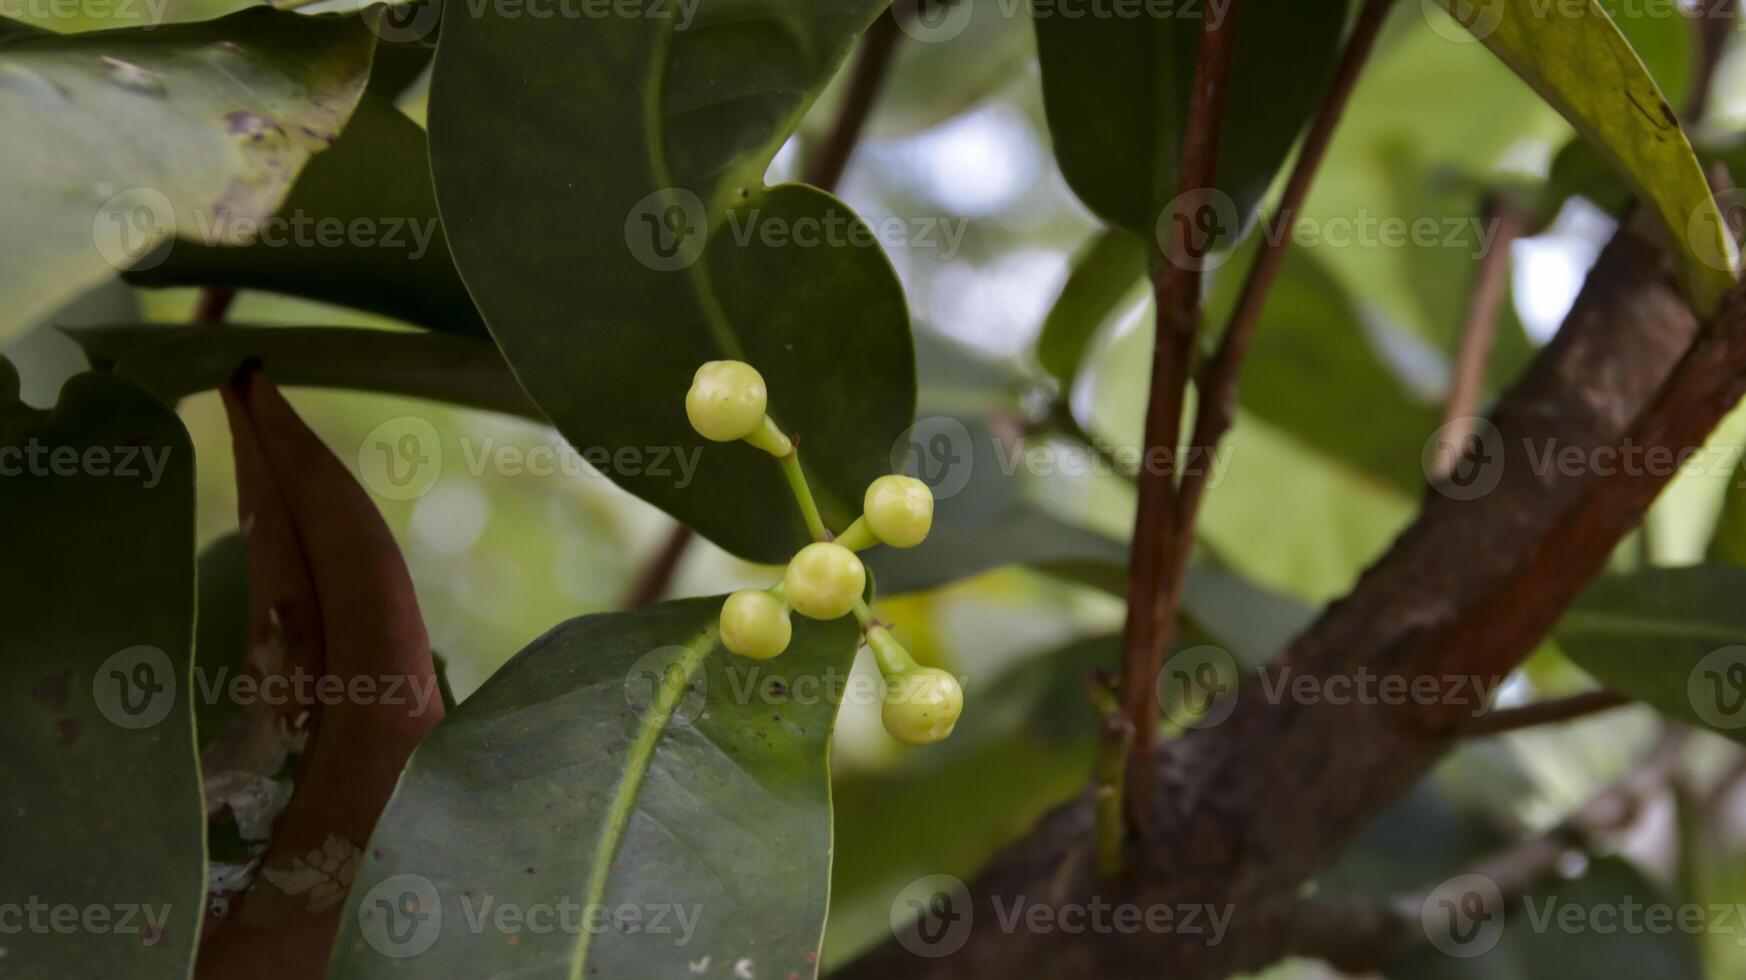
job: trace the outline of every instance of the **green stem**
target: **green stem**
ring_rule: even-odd
[[[864,515],[859,517],[841,534],[836,537],[834,542],[852,551],[862,551],[881,543],[871,531]]]
[[[824,525],[811,491],[798,459],[798,448],[796,447],[779,460],[785,476],[799,506],[813,540],[822,542],[830,540],[830,535]]]
[[[746,442],[780,459],[791,453],[793,449],[792,442],[767,414],[758,429],[744,438]]]
[[[867,631],[867,639],[882,675],[888,678],[894,675],[916,669],[918,665],[913,658],[895,639],[884,626],[874,626]]]
[[[1127,758],[1131,750],[1133,732],[1121,712],[1119,703],[1107,677],[1100,673],[1085,678],[1084,688],[1101,721],[1100,738],[1094,774],[1096,818],[1096,860],[1099,877],[1107,881],[1120,875],[1124,864],[1125,805],[1124,799]]]

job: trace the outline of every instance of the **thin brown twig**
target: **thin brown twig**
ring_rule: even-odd
[[[191,322],[198,324],[214,324],[222,322],[226,317],[237,295],[237,290],[233,287],[207,287],[200,290]]]
[[[891,11],[878,19],[866,33],[841,106],[831,131],[807,170],[805,182],[824,190],[834,190],[844,173],[870,114],[901,34]]]
[[[1526,728],[1574,720],[1633,703],[1635,699],[1616,691],[1601,689],[1547,700],[1514,708],[1495,710],[1474,718],[1460,729],[1460,735],[1467,737],[1490,736],[1518,731]]]
[[[1494,225],[1493,244],[1479,261],[1463,324],[1448,397],[1445,405],[1443,434],[1447,445],[1463,448],[1473,433],[1473,419],[1480,410],[1485,381],[1500,315],[1510,280],[1510,246],[1526,230],[1526,219],[1520,210],[1500,194],[1487,200],[1483,216]],[[1460,457],[1459,451],[1439,454],[1436,464],[1444,474]]]
[[[1394,0],[1368,0],[1355,22],[1328,91],[1309,126],[1279,204],[1267,223],[1259,252],[1244,281],[1228,325],[1196,381],[1199,398],[1189,452],[1200,454],[1201,464],[1186,468],[1178,501],[1179,525],[1185,529],[1178,542],[1174,560],[1185,568],[1192,550],[1192,532],[1210,475],[1210,460],[1234,418],[1238,375],[1273,284],[1279,272],[1292,239],[1291,232],[1363,68]]]
[[[695,535],[688,525],[677,523],[659,550],[639,575],[619,607],[623,609],[638,609],[659,601],[666,593],[679,566]]]
[[[1201,263],[1195,260],[1212,243],[1191,241],[1192,213],[1214,185],[1241,6],[1234,0],[1224,20],[1206,19],[1201,34],[1177,196],[1172,203],[1171,236],[1161,261],[1155,256],[1154,290],[1157,319],[1152,376],[1145,426],[1146,458],[1160,453],[1165,465],[1147,471],[1139,486],[1139,501],[1131,550],[1122,668],[1122,710],[1136,732],[1131,773],[1147,779],[1149,757],[1157,739],[1159,700],[1155,680],[1161,669],[1181,588],[1172,561],[1178,537],[1174,456],[1178,447],[1191,359],[1200,327]]]

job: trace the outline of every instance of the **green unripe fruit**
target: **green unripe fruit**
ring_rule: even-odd
[[[787,609],[782,602],[767,592],[756,590],[740,590],[731,594],[723,604],[720,619],[721,638],[728,649],[736,654],[757,659],[769,659],[784,653],[792,639],[792,628]]]
[[[813,619],[832,620],[848,614],[862,596],[866,582],[865,569],[859,558],[850,550],[834,543],[816,542],[801,549],[788,564],[784,579],[784,593],[788,602],[796,612]]]
[[[951,734],[963,708],[963,693],[957,679],[948,672],[934,668],[917,667],[888,676],[881,718],[886,730],[893,738],[910,745],[926,745],[942,740]]]
[[[864,497],[864,515],[871,531],[882,542],[895,548],[909,548],[920,544],[929,533],[933,517],[934,501],[930,488],[919,479],[898,475],[877,478],[868,488]]]
[[[749,437],[763,426],[767,408],[767,392],[764,380],[756,369],[741,361],[721,360],[707,362],[698,368],[686,397],[686,411],[691,424],[699,434],[712,441],[729,442]]]

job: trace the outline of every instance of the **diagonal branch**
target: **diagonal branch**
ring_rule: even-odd
[[[1489,493],[1438,483],[1415,521],[1354,587],[1284,651],[1275,668],[1320,683],[1367,673],[1435,683],[1441,695],[1427,702],[1373,704],[1269,697],[1267,684],[1246,686],[1223,723],[1173,741],[1156,759],[1141,863],[1111,896],[1090,867],[1091,804],[1083,798],[1054,812],[995,860],[970,887],[974,922],[996,923],[1016,896],[1047,897],[1051,903],[1108,901],[1221,910],[1230,916],[1221,943],[1186,934],[1070,935],[977,927],[954,954],[925,961],[892,944],[872,952],[842,973],[848,978],[902,975],[927,979],[1010,975],[1209,978],[1258,969],[1288,952],[1300,888],[1393,799],[1423,776],[1453,745],[1464,722],[1484,707],[1470,692],[1498,681],[1526,657],[1632,528],[1677,468],[1571,472],[1534,465],[1548,441],[1588,454],[1625,445],[1678,451],[1700,445],[1746,389],[1746,295],[1737,289],[1703,331],[1675,289],[1666,255],[1639,237],[1633,221],[1604,250],[1563,327],[1497,405],[1482,450],[1465,461]]]

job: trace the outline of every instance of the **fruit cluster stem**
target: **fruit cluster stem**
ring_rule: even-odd
[[[779,462],[806,523],[813,541],[830,541],[831,537],[823,522],[808,483],[799,463],[797,447],[793,447],[785,456],[780,457]]]

